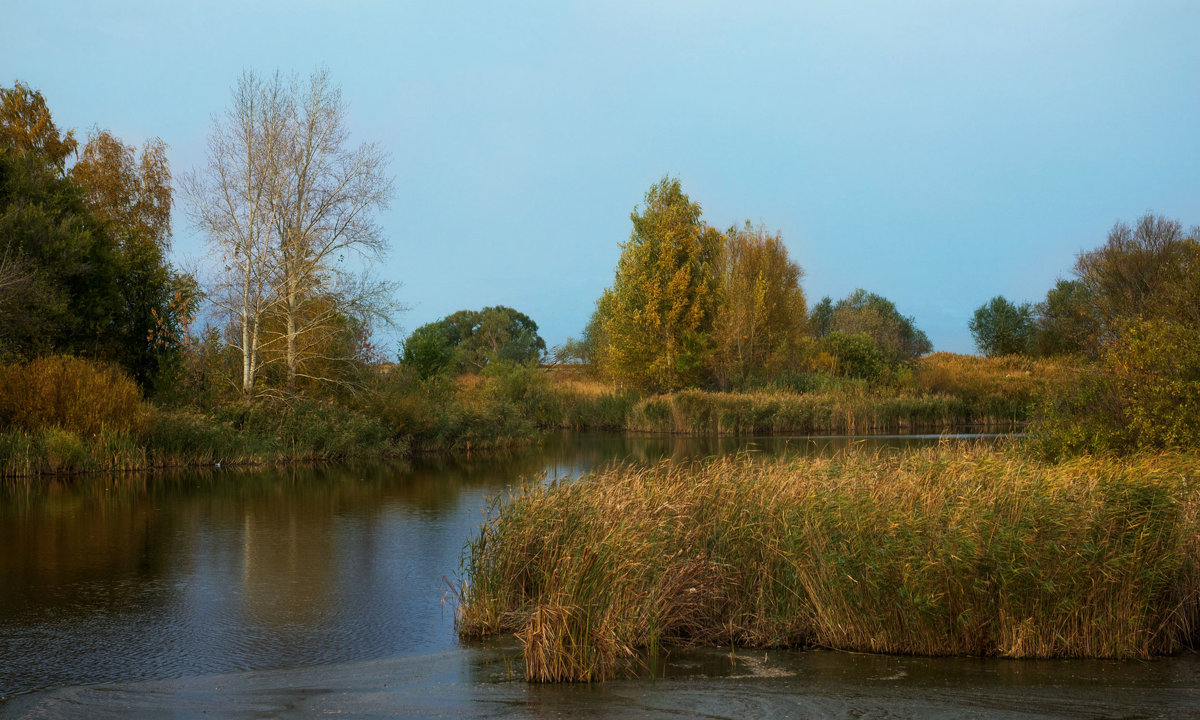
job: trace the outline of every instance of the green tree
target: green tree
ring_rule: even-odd
[[[731,227],[726,233],[718,267],[721,301],[714,317],[715,369],[719,384],[725,387],[743,384],[750,378],[780,371],[795,359],[806,330],[807,308],[805,296],[800,286],[803,270],[788,257],[787,249],[778,233],[769,234],[764,227],[753,228],[748,221],[742,228]]]
[[[1026,354],[1031,348],[1035,329],[1032,306],[1028,303],[1024,303],[1019,306],[1013,304],[1002,296],[996,296],[987,303],[976,309],[968,325],[977,347],[985,356],[991,357],[1003,355]]]
[[[812,332],[813,336],[819,339],[829,334],[833,328],[833,312],[834,308],[832,300],[829,296],[825,296],[813,307],[809,317],[809,326]]]
[[[1035,322],[1034,349],[1037,354],[1046,356],[1070,354],[1094,356],[1098,351],[1097,322],[1092,303],[1086,288],[1080,281],[1059,279],[1054,287],[1048,291],[1045,299],[1034,307]]]
[[[914,319],[900,314],[893,302],[879,295],[861,289],[857,289],[833,307],[831,326],[831,331],[849,334],[862,334],[875,340],[893,364],[909,362],[931,350],[933,346],[923,331],[916,328]]]
[[[629,241],[623,245],[613,285],[600,300],[603,347],[599,352],[603,372],[616,381],[650,390],[667,391],[699,383],[704,374],[711,340],[710,335],[717,302],[715,268],[723,241],[719,232],[702,224],[700,204],[691,201],[676,178],[665,177],[645,194],[644,207],[631,213],[633,228]]]
[[[495,363],[528,364],[538,362],[546,352],[546,344],[538,333],[538,325],[525,314],[505,306],[493,306],[479,311],[463,310],[417,328],[404,342],[401,349],[401,361],[414,368],[423,379],[445,372],[479,371]]]

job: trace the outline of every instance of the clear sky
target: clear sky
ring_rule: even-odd
[[[229,105],[230,89],[243,69],[307,73],[324,64],[348,101],[355,141],[376,141],[391,155],[397,194],[381,218],[392,248],[381,274],[402,284],[400,299],[412,308],[397,319],[406,331],[457,310],[503,303],[531,315],[551,345],[580,333],[630,234],[629,215],[650,185],[667,173],[678,177],[709,223],[721,227],[748,219],[781,232],[792,256],[805,270],[809,303],[863,287],[892,299],[943,351],[973,351],[966,323],[973,310],[998,293],[1014,301],[1039,300],[1058,276],[1068,276],[1076,252],[1102,244],[1111,225],[1153,210],[1194,226],[1200,219],[1200,1],[863,2],[434,2],[165,2],[16,0],[7,4],[0,30],[0,84],[21,79],[44,93],[60,128],[104,127],[131,144],[157,135],[167,142],[177,175],[201,163],[212,116]],[[179,206],[175,214],[175,255],[182,262],[204,249]]]

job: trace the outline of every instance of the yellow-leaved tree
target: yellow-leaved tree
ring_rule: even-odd
[[[701,206],[688,198],[677,179],[665,177],[645,194],[644,206],[631,214],[633,228],[629,242],[623,245],[612,288],[606,290],[598,305],[601,343],[597,353],[601,371],[616,382],[652,391],[669,391],[699,383],[705,373],[711,351],[711,329],[718,299],[716,269],[722,245],[722,234],[701,222]]]
[[[719,265],[721,301],[714,320],[715,359],[714,368],[718,384],[723,387],[743,386],[751,379],[774,376],[796,362],[807,330],[807,304],[800,282],[804,271],[789,258],[780,233],[771,234],[762,226],[755,228],[748,221],[742,228],[732,227],[727,231]]]

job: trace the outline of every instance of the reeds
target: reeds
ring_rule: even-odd
[[[1011,420],[974,413],[968,405],[956,398],[944,395],[918,395],[906,393],[811,393],[771,392],[729,393],[689,390],[645,398],[630,408],[626,428],[633,431],[723,435],[774,434],[865,433],[890,431],[935,430],[970,425],[991,427],[1011,424]]]
[[[464,638],[514,631],[524,644],[527,679],[541,681],[604,679],[628,671],[661,646],[694,643],[757,646],[815,646],[890,653],[1063,657],[1143,658],[1187,648],[1195,642],[1200,596],[1200,472],[1194,455],[1143,455],[1123,460],[1088,458],[1057,464],[1041,463],[1014,450],[947,446],[895,454],[852,452],[833,457],[762,461],[748,457],[648,467],[618,466],[579,481],[526,487],[496,509],[468,548],[458,627]]]

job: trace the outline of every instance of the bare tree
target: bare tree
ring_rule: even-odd
[[[326,71],[317,71],[303,89],[298,81],[276,75],[265,81],[246,71],[234,89],[232,107],[214,121],[205,168],[186,177],[185,187],[198,226],[207,234],[215,262],[209,297],[230,323],[230,341],[242,354],[241,391],[246,401],[263,392],[258,383],[263,369],[276,362],[285,365],[287,392],[295,392],[297,377],[325,378],[328,360],[338,353],[328,337],[345,329],[347,317],[359,322],[391,315],[390,283],[374,282],[347,269],[347,254],[377,260],[386,248],[373,213],[385,207],[392,188],[384,173],[387,158],[372,144],[349,150],[344,108],[339,91],[330,85]]]
[[[241,393],[245,401],[254,397],[262,352],[261,332],[266,313],[278,299],[272,285],[274,278],[271,202],[276,160],[287,116],[281,79],[277,76],[265,83],[251,72],[245,72],[233,91],[233,103],[222,116],[215,117],[208,141],[207,165],[185,176],[184,186],[196,224],[206,233],[214,263],[213,277],[207,278],[208,296],[231,326],[229,341],[242,355]]]
[[[331,361],[329,336],[344,327],[347,315],[361,322],[390,315],[392,286],[344,271],[344,261],[349,253],[365,260],[380,260],[387,247],[373,213],[387,206],[392,184],[386,176],[386,156],[374,143],[350,147],[345,108],[339,89],[331,85],[326,70],[314,72],[303,89],[294,82],[288,96],[286,132],[277,159],[272,198],[279,311],[283,314],[282,335],[287,391],[294,394],[298,377],[329,382],[329,374],[317,370]]]

